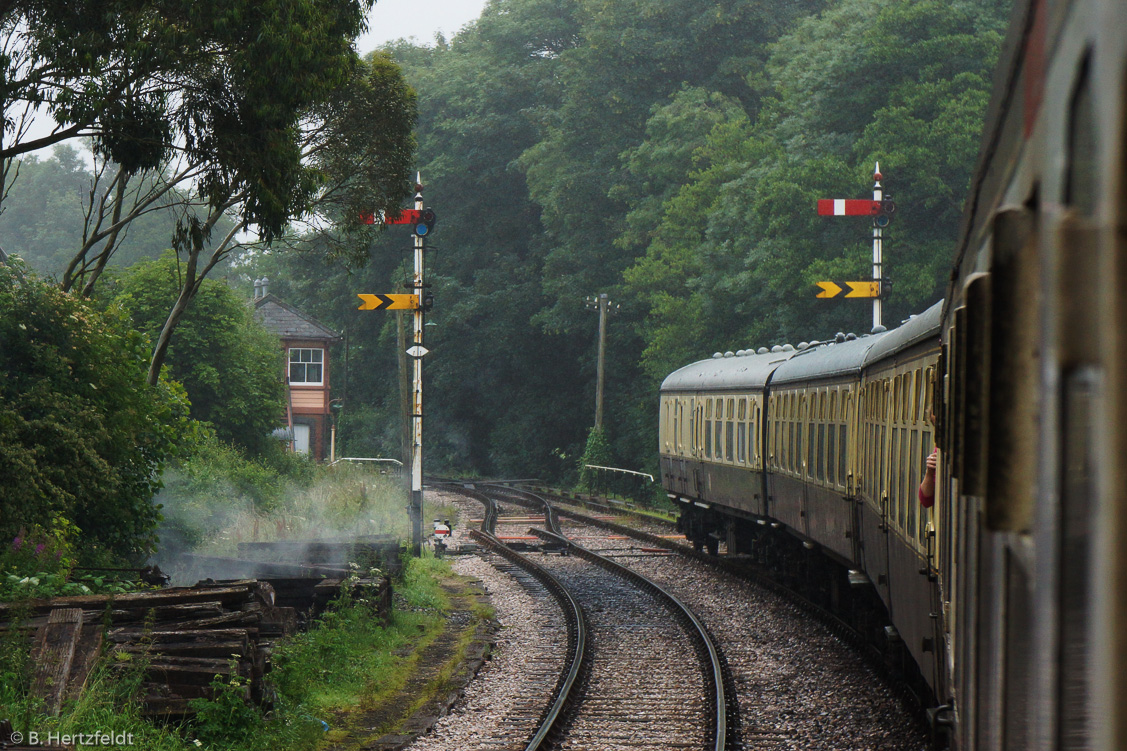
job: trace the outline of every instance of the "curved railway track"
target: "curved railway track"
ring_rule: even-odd
[[[641,522],[627,526],[609,521],[604,513],[622,514],[618,509],[600,508],[594,515],[558,505],[568,500],[500,485],[488,489],[504,502],[533,509],[550,502],[567,532],[607,556],[612,556],[676,593],[708,623],[730,662],[735,686],[732,693],[741,708],[741,739],[748,749],[777,747],[917,749],[926,747],[927,739],[918,709],[902,684],[890,679],[884,665],[867,647],[865,640],[837,617],[746,566],[694,551],[689,544],[670,539],[671,528],[659,522]],[[661,549],[678,555],[657,554]]]
[[[504,538],[527,538],[528,517],[519,518],[517,528],[499,517],[492,486],[482,492],[447,484],[443,488],[475,499],[485,506],[482,530],[471,534],[483,547],[536,578],[555,599],[568,620],[568,661],[526,746],[510,746],[495,739],[490,747],[537,749],[707,749],[714,751],[735,748],[736,717],[721,655],[704,626],[686,606],[655,583],[562,537],[552,508],[541,506],[547,529],[534,532],[548,543],[538,549],[557,551],[556,555],[538,553],[535,561],[504,544]],[[519,721],[510,726],[517,735]]]

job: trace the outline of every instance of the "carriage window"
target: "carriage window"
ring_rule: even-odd
[[[1085,59],[1080,75],[1080,81],[1071,101],[1068,140],[1066,202],[1084,216],[1091,216],[1096,210],[1098,183],[1096,121],[1091,88],[1090,60]]]
[[[787,456],[786,467],[789,471],[793,472],[795,468],[794,460],[795,454],[795,432],[793,423],[788,422],[786,426],[787,438]]]
[[[737,425],[737,460],[741,463],[745,463],[747,459],[746,447],[747,426],[745,422],[739,422]]]
[[[933,449],[931,434],[929,430],[923,430],[921,438],[919,460],[919,470],[921,481],[926,470],[926,461]],[[919,539],[922,543],[925,539],[926,523],[930,514],[930,509],[920,508]],[[936,487],[936,493],[938,493],[938,487]]]
[[[923,391],[922,370],[916,369],[914,376],[913,402],[912,421],[917,423],[921,418],[920,410],[921,402],[921,396]]]
[[[901,477],[900,466],[902,454],[900,448],[900,442],[899,438],[902,431],[895,426],[892,430],[891,458],[889,488],[892,501],[896,509],[895,519],[898,527],[903,528],[905,524],[905,509],[901,501]]]
[[[912,456],[908,452],[908,429],[902,428],[900,431],[900,452],[898,457],[898,461],[900,486],[898,492],[902,501],[902,512],[910,505],[914,508],[915,504],[907,504],[908,496],[904,486],[907,482],[909,473],[905,471],[908,466],[913,463]],[[902,526],[905,526],[905,520],[902,513],[901,518]]]
[[[808,477],[813,478],[815,469],[815,452],[816,448],[814,438],[814,422],[808,423],[807,436],[807,459],[806,468]]]
[[[704,430],[704,453],[706,458],[711,458],[712,454],[712,400],[708,399],[705,405],[705,419],[703,424]]]
[[[825,480],[826,447],[825,436],[825,431],[826,425],[823,423],[818,425],[818,439],[817,462],[817,478],[820,482]]]
[[[846,425],[842,424],[838,426],[838,465],[837,476],[839,485],[845,486],[847,477],[846,450]]]
[[[728,461],[734,461],[734,431],[735,423],[730,420],[726,422],[725,443],[725,456]]]
[[[880,425],[880,433],[877,439],[877,470],[878,496],[885,495],[885,425]]]
[[[910,447],[907,459],[909,466],[909,480],[907,489],[908,521],[908,535],[914,537],[916,533],[916,510],[919,505],[913,498],[917,491],[920,482],[919,465],[916,459],[919,455],[918,450],[918,430],[911,430]]]

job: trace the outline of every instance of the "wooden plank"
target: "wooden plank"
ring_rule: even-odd
[[[32,689],[32,695],[43,698],[47,714],[57,715],[66,689],[76,648],[76,642],[81,634],[83,622],[82,610],[77,608],[64,608],[52,611],[47,622],[37,633],[33,660],[36,666]]]
[[[224,604],[241,602],[251,596],[251,587],[248,583],[243,585],[206,588],[180,588],[112,595],[93,595],[30,600],[17,603],[0,603],[0,619],[5,619],[8,613],[30,607],[32,613],[41,614],[60,608],[104,609],[108,603],[114,609],[153,608],[162,606],[197,602],[218,601]]]

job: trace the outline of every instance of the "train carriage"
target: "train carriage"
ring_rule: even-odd
[[[933,693],[936,746],[975,751],[1118,749],[1127,733],[1127,431],[1127,11],[1124,0],[1017,0],[998,71],[978,165],[966,206],[945,303],[870,342],[854,388],[848,375],[814,367],[846,352],[825,346],[764,367],[749,390],[735,384],[730,398],[753,393],[767,405],[759,426],[767,449],[761,470],[704,454],[700,406],[720,403],[701,378],[696,389],[672,377],[661,398],[697,404],[695,455],[662,450],[663,477],[696,532],[726,530],[730,551],[750,552],[785,571],[799,570],[808,588],[841,572],[809,563],[786,538],[828,551],[826,559],[850,564],[849,583],[861,591],[875,591],[888,619],[891,655],[898,635]],[[931,442],[942,448],[935,508],[921,511],[914,493]],[[674,482],[681,459],[705,480]],[[840,432],[843,420],[846,432],[845,485],[841,484]],[[730,368],[726,359],[688,366],[702,371]],[[853,504],[852,528],[840,512]]]

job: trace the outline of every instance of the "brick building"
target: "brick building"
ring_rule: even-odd
[[[331,428],[329,346],[342,339],[339,334],[302,311],[268,293],[268,279],[255,280],[254,310],[256,318],[270,331],[278,336],[285,355],[285,371],[283,375],[287,386],[286,426],[292,434],[292,451],[311,454],[318,462],[327,456]]]

